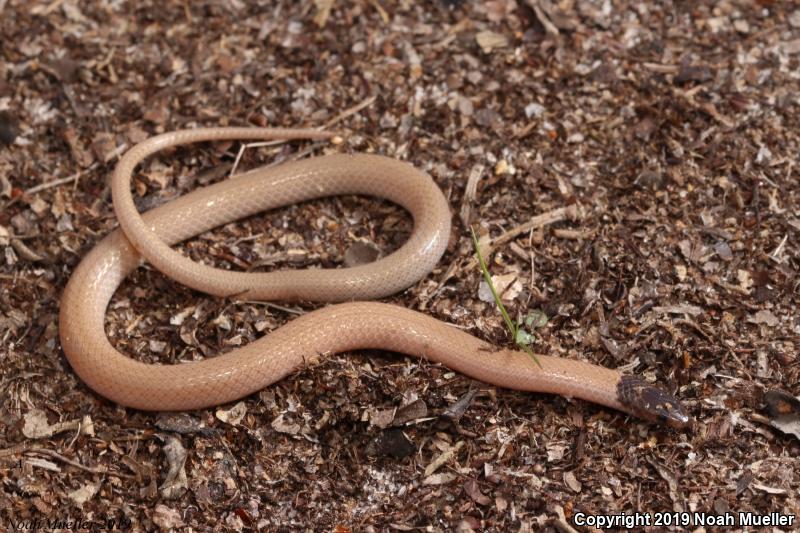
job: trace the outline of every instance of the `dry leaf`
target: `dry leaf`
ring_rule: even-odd
[[[169,469],[164,481],[159,488],[161,496],[168,499],[180,497],[186,490],[188,486],[187,475],[185,469],[185,465],[187,453],[180,440],[173,436],[169,436],[163,450],[168,461]]]
[[[481,48],[486,53],[490,53],[495,49],[504,47],[508,45],[508,40],[504,35],[486,30],[487,31],[482,31],[476,34],[476,41]]]
[[[426,477],[422,482],[423,485],[441,485],[446,484],[450,482],[456,478],[456,474],[450,473],[438,473]]]
[[[184,526],[182,519],[182,513],[175,509],[170,508],[162,504],[156,504],[152,517],[153,522],[161,528],[165,530],[170,530]]]
[[[330,14],[333,5],[335,0],[314,0],[315,7],[318,9],[313,19],[315,23],[319,28],[323,28],[326,24]]]
[[[577,493],[581,492],[582,487],[581,483],[577,479],[572,471],[568,471],[564,473],[564,482],[573,492]]]
[[[445,451],[432,461],[425,469],[424,474],[427,477],[437,470],[455,456],[456,453],[463,447],[464,443],[463,441],[459,441],[458,443]]]
[[[271,426],[275,431],[292,435],[297,435],[302,429],[300,425],[295,423],[289,423],[284,420],[284,414],[281,414],[272,421]]]
[[[99,488],[99,484],[88,483],[79,488],[68,493],[69,498],[77,505],[80,506],[84,503],[92,498],[97,492]]]
[[[747,321],[752,323],[759,324],[764,324],[768,326],[773,327],[779,325],[780,321],[771,311],[767,310],[760,310],[752,316],[748,317]]]
[[[491,499],[484,495],[481,491],[477,481],[473,479],[468,479],[464,484],[464,489],[466,494],[474,501],[478,504],[483,506],[491,504]]]
[[[228,410],[218,409],[215,414],[218,419],[231,425],[238,425],[247,413],[247,407],[245,403],[240,401]]]

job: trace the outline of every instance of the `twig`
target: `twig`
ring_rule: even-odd
[[[277,139],[266,141],[260,141],[249,143],[243,143],[240,147],[234,162],[228,175],[228,179],[234,177],[236,171],[245,151],[252,148],[279,146],[299,139]],[[324,132],[325,126],[315,128],[323,134],[329,134],[325,137],[309,137],[308,140],[316,141],[317,140],[330,140],[335,143],[339,137],[337,132]],[[316,144],[312,144],[311,147],[299,153],[304,155],[313,150]],[[295,153],[294,158],[302,157]]]
[[[19,255],[19,256],[28,261],[42,261],[44,258],[22,242],[22,241],[14,239],[10,239],[10,243],[12,247]]]
[[[578,240],[588,239],[593,236],[594,232],[590,231],[575,230],[563,228],[557,228],[553,230],[553,235],[559,238],[565,239]]]
[[[460,211],[460,217],[464,226],[469,225],[470,221],[471,207],[472,203],[475,199],[477,194],[477,185],[483,175],[485,168],[483,164],[475,164],[471,169],[465,190]]]
[[[246,144],[242,144],[239,149],[233,164],[228,174],[228,179],[233,178],[236,171],[243,155],[246,149],[251,146]]]
[[[577,204],[569,206],[555,209],[545,213],[532,217],[529,221],[506,232],[490,242],[484,245],[481,251],[484,256],[488,257],[501,245],[528,231],[567,219],[579,219],[582,215],[580,207]],[[468,265],[469,269],[474,268],[477,263],[473,257]]]
[[[35,450],[35,452],[50,456],[67,464],[94,474],[110,474],[107,470],[103,469],[88,467],[76,461],[74,461],[52,450],[40,448]]]
[[[691,106],[704,112],[727,128],[733,128],[736,124],[729,118],[719,112],[711,102],[703,103],[697,102],[694,97],[699,92],[705,90],[705,85],[699,85],[689,90],[683,90],[676,88],[672,89],[673,94],[682,98]]]
[[[390,20],[389,16],[385,9],[379,4],[378,0],[370,0],[373,6],[379,14],[384,24],[388,24]]]
[[[662,64],[649,62],[645,62],[641,65],[646,69],[654,72],[668,74],[675,74],[679,72],[679,66],[675,65],[667,64]]]
[[[376,99],[378,95],[374,95],[369,97],[360,103],[342,112],[325,124],[321,129],[326,129],[359,112],[365,108],[371,105]]]
[[[526,2],[534,11],[537,18],[545,29],[546,33],[555,36],[559,35],[559,30],[550,19],[548,15],[540,4],[539,0],[526,0]]]
[[[18,240],[22,241],[34,239],[42,236],[43,235],[39,232],[35,232],[37,233],[32,233],[23,235],[19,235],[11,234],[7,236],[11,239]]]
[[[31,450],[39,450],[40,444],[21,443],[8,448],[0,449],[0,458],[7,457],[14,455],[20,455],[25,452]]]
[[[276,304],[271,302],[255,300],[237,300],[236,303],[248,304],[253,305],[263,305],[267,307],[279,310],[290,314],[301,315],[306,314],[306,311],[300,309],[287,307]]]
[[[784,262],[785,258],[781,257],[783,253],[784,248],[788,238],[788,233],[783,238],[780,243],[768,256],[772,260],[779,264]]]
[[[96,162],[85,169],[67,177],[54,180],[32,187],[24,191],[24,194],[28,195],[33,194],[55,187],[69,183],[75,182],[88,173],[96,168],[98,163]]]

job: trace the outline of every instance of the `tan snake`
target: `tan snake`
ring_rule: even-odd
[[[557,394],[587,400],[674,427],[684,427],[690,422],[686,411],[672,395],[638,377],[572,359],[540,356],[541,369],[523,352],[497,348],[432,317],[394,305],[351,300],[373,299],[403,290],[426,275],[443,255],[450,232],[450,212],[445,198],[431,178],[407,163],[375,155],[328,155],[255,170],[199,190],[140,215],[135,208],[130,189],[131,176],[137,164],[150,155],[167,147],[202,141],[245,139],[324,139],[332,135],[314,130],[238,128],[210,128],[171,132],[153,137],[129,149],[116,167],[111,188],[120,228],[103,239],[76,268],[62,296],[59,325],[62,348],[75,372],[96,392],[122,405],[147,410],[184,410],[218,405],[253,393],[327,354],[367,348],[387,350],[426,358],[482,381],[504,388]],[[230,272],[195,263],[169,246],[210,229],[257,212],[313,198],[344,194],[359,194],[385,198],[408,209],[415,223],[409,240],[395,252],[375,262],[353,268],[256,273]],[[305,314],[258,340],[221,356],[175,365],[147,364],[126,357],[111,345],[104,331],[106,307],[121,282],[144,258],[164,274],[198,290],[225,297],[342,302]]]

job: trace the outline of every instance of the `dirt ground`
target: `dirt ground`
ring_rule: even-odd
[[[562,0],[316,0],[157,2],[0,1],[0,529],[99,529],[101,525],[136,531],[594,531],[580,517],[638,513],[647,530],[710,530],[697,522],[704,515],[800,517],[800,430],[792,412],[800,373],[800,277],[800,5],[781,1],[661,2]],[[374,152],[411,162],[434,178],[450,202],[454,225],[447,253],[430,276],[388,301],[421,311],[500,345],[511,345],[501,317],[481,289],[468,229],[472,224],[491,251],[490,269],[512,316],[534,316],[533,350],[635,372],[677,394],[696,421],[691,429],[673,430],[575,399],[497,389],[420,359],[373,351],[336,355],[234,405],[168,416],[122,408],[92,392],[72,371],[59,345],[59,297],[80,259],[116,225],[107,181],[124,150],[152,134],[182,128],[219,125],[323,126],[342,132],[343,143],[289,143],[245,150],[239,169],[322,153]],[[231,224],[180,245],[193,259],[240,271],[334,266],[398,248],[412,228],[409,215],[387,202],[349,197],[307,202]],[[108,308],[107,331],[116,348],[143,361],[174,362],[209,357],[249,342],[319,304],[239,302],[197,294],[145,266],[125,281]],[[135,200],[143,211],[229,174],[240,151],[238,142],[177,148],[149,159],[134,179]],[[796,531],[795,523],[766,527],[764,531]]]

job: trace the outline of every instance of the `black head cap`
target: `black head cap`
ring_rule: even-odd
[[[691,418],[679,400],[669,393],[635,376],[623,375],[618,384],[617,389],[618,400],[633,414],[649,421],[663,423],[673,428],[680,429],[690,426]]]

